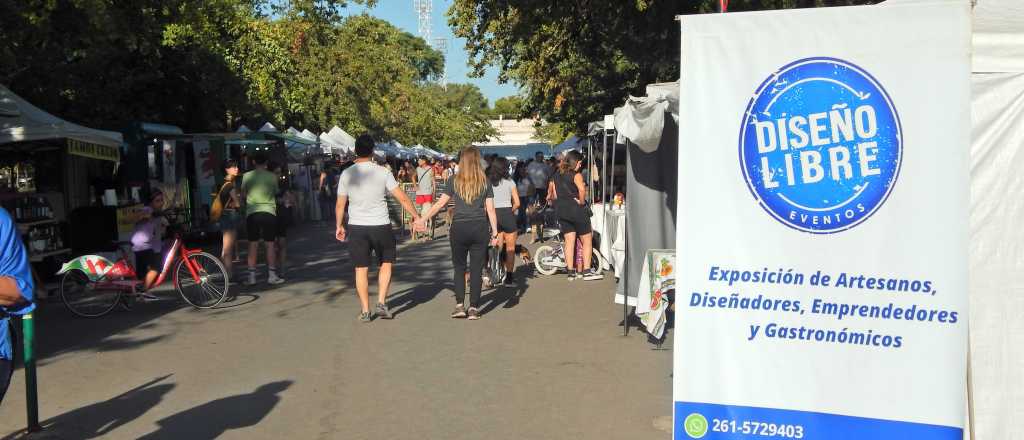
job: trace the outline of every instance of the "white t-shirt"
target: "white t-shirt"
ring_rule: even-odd
[[[359,162],[351,166],[342,173],[339,179],[337,195],[348,197],[349,225],[370,226],[391,225],[386,200],[387,194],[399,186],[392,173],[385,168],[371,162]]]
[[[547,188],[547,184],[552,174],[552,171],[550,167],[542,162],[533,161],[527,167],[527,174],[533,183],[535,188],[539,189],[543,188]]]
[[[494,198],[494,204],[495,208],[510,208],[513,206],[512,199],[512,190],[516,187],[514,182],[510,179],[502,179],[497,185],[492,186]]]

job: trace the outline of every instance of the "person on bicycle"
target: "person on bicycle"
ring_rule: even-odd
[[[448,183],[437,204],[418,222],[417,227],[421,228],[451,200],[455,201],[453,218],[449,234],[452,252],[454,292],[457,303],[451,317],[458,318],[479,319],[480,296],[482,288],[482,273],[488,246],[496,243],[498,232],[492,187],[488,183],[482,166],[480,152],[476,147],[469,146],[463,149],[460,155],[459,171]],[[467,254],[469,258],[470,296],[469,308],[465,308]]]
[[[18,230],[8,212],[0,207],[0,402],[2,402],[13,375],[14,367],[14,355],[13,326],[9,320],[9,315],[24,315],[34,310],[34,283],[27,253]]]
[[[158,190],[153,190],[149,203],[143,210],[140,218],[136,223],[131,236],[132,249],[134,253],[136,273],[143,282],[141,295],[142,299],[152,300],[157,298],[148,293],[157,279],[162,266],[163,236],[167,223],[161,212],[164,208],[164,194]]]
[[[493,280],[495,285],[501,283],[510,286],[515,284],[513,275],[518,227],[516,219],[515,211],[519,209],[520,203],[519,195],[515,184],[509,176],[508,160],[503,157],[497,157],[492,163],[488,171],[488,179],[491,186],[494,198],[494,204],[499,235],[498,244],[504,251],[503,259],[507,272],[504,280]]]
[[[568,280],[572,281],[578,278],[585,280],[599,280],[603,278],[603,274],[599,271],[592,268],[592,229],[589,214],[585,204],[586,196],[586,185],[580,170],[582,166],[582,158],[580,153],[575,151],[568,151],[562,160],[556,173],[548,186],[548,200],[553,200],[564,240],[564,251],[568,273]],[[574,263],[575,244],[577,236],[582,243],[582,273],[578,273]]]
[[[356,290],[361,304],[360,322],[370,322],[372,318],[369,309],[369,270],[372,250],[379,264],[378,287],[378,301],[375,312],[378,317],[388,319],[394,318],[387,305],[387,296],[392,274],[392,267],[396,257],[396,245],[388,210],[386,197],[389,192],[412,217],[415,223],[420,220],[419,215],[392,173],[372,161],[375,144],[371,136],[365,134],[358,137],[355,147],[357,158],[352,166],[343,172],[339,180],[336,210],[336,240],[348,242],[348,248],[355,271]],[[351,216],[346,226],[346,212]],[[345,210],[350,203],[351,209]]]
[[[268,159],[267,154],[261,152],[253,156],[254,169],[243,174],[241,189],[245,203],[247,236],[249,242],[248,265],[248,277],[245,281],[246,285],[256,285],[256,266],[258,257],[259,243],[263,242],[265,246],[268,269],[268,283],[274,285],[285,283],[284,279],[278,276],[277,269],[277,257],[275,244],[278,225],[277,224],[276,195],[278,191],[278,179],[276,175],[267,169]]]

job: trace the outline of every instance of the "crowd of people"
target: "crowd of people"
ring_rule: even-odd
[[[509,276],[497,282],[514,283],[513,277],[518,235],[527,226],[521,219],[530,217],[524,210],[531,206],[549,205],[554,208],[564,238],[568,280],[597,280],[603,277],[599,270],[591,268],[592,234],[585,182],[581,172],[583,161],[579,152],[569,152],[553,167],[540,152],[531,163],[514,164],[502,157],[482,157],[478,148],[468,147],[461,151],[456,161],[433,163],[427,158],[420,158],[416,167],[410,162],[400,163],[394,168],[373,159],[373,139],[365,135],[357,139],[354,160],[344,166],[337,178],[334,215],[336,240],[346,242],[355,273],[355,282],[361,308],[359,320],[369,322],[376,316],[385,319],[394,317],[386,304],[396,252],[396,244],[387,205],[388,196],[394,197],[410,217],[415,231],[425,231],[431,220],[447,207],[450,215],[449,237],[453,270],[452,279],[456,302],[451,318],[478,319],[483,272],[488,246],[495,246],[505,250],[504,261]],[[377,302],[372,313],[369,300],[369,268],[375,261],[379,268]],[[416,184],[416,203],[406,195],[400,183]],[[582,267],[576,267],[574,257],[577,236],[582,245]],[[330,190],[333,177],[329,170],[322,179],[321,187]],[[435,185],[442,183],[438,199],[434,201]]]
[[[531,160],[519,161],[493,155],[484,157],[476,147],[465,147],[455,160],[420,157],[413,161],[388,161],[374,156],[375,142],[365,134],[357,139],[354,158],[325,168],[316,186],[324,220],[334,222],[336,239],[347,242],[361,308],[359,319],[369,322],[375,316],[386,319],[393,317],[386,302],[397,248],[387,198],[398,201],[415,233],[434,231],[430,224],[441,211],[447,212],[456,304],[452,318],[478,319],[484,267],[490,246],[500,250],[506,278],[489,282],[495,285],[515,285],[515,264],[518,257],[529,262],[529,251],[518,243],[520,236],[530,230],[532,243],[543,240],[546,221],[555,218],[563,240],[567,280],[602,280],[602,272],[592,267],[593,243],[585,173],[589,172],[580,153],[571,150],[558,159],[537,152]],[[297,200],[285,173],[263,154],[251,154],[252,169],[240,176],[238,162],[225,162],[225,181],[215,195],[218,207],[217,221],[223,234],[221,258],[231,275],[232,264],[238,257],[238,230],[243,224],[248,242],[247,271],[242,281],[246,286],[257,283],[257,263],[263,247],[267,269],[267,284],[284,284],[283,270],[287,254],[287,232]],[[150,238],[162,235],[148,218],[137,226],[138,243],[135,249],[141,277],[154,275],[160,260],[150,254],[160,253]],[[369,267],[378,266],[378,295],[372,313],[369,298]],[[149,210],[160,211],[162,196],[153,194]]]

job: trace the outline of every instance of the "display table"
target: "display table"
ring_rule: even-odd
[[[669,249],[667,250],[650,250],[646,253],[641,271],[641,277],[637,294],[637,303],[635,312],[649,333],[658,340],[663,336],[666,322],[666,314],[669,306],[668,293],[674,291],[675,263],[675,250]]]
[[[625,209],[605,209],[606,204],[596,204],[592,206],[593,215],[591,219],[592,228],[600,237],[599,252],[606,258],[604,270],[614,269],[615,277],[620,279],[625,269],[625,243],[626,239],[625,226]]]

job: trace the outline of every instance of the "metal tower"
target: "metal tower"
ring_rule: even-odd
[[[418,16],[418,31],[420,36],[429,44],[431,41],[432,15],[432,0],[414,0],[414,9]]]
[[[437,38],[432,38],[432,0],[413,0],[413,6],[418,18],[418,33],[427,43],[440,52],[447,58],[448,39],[443,37]],[[447,82],[447,65],[446,61],[442,68],[442,72],[438,81],[441,86],[446,88]]]
[[[444,58],[444,62],[442,66],[442,72],[439,81],[440,85],[446,90],[447,84],[447,61],[448,39],[443,37],[439,37],[434,39],[432,43],[433,47],[440,52]]]

